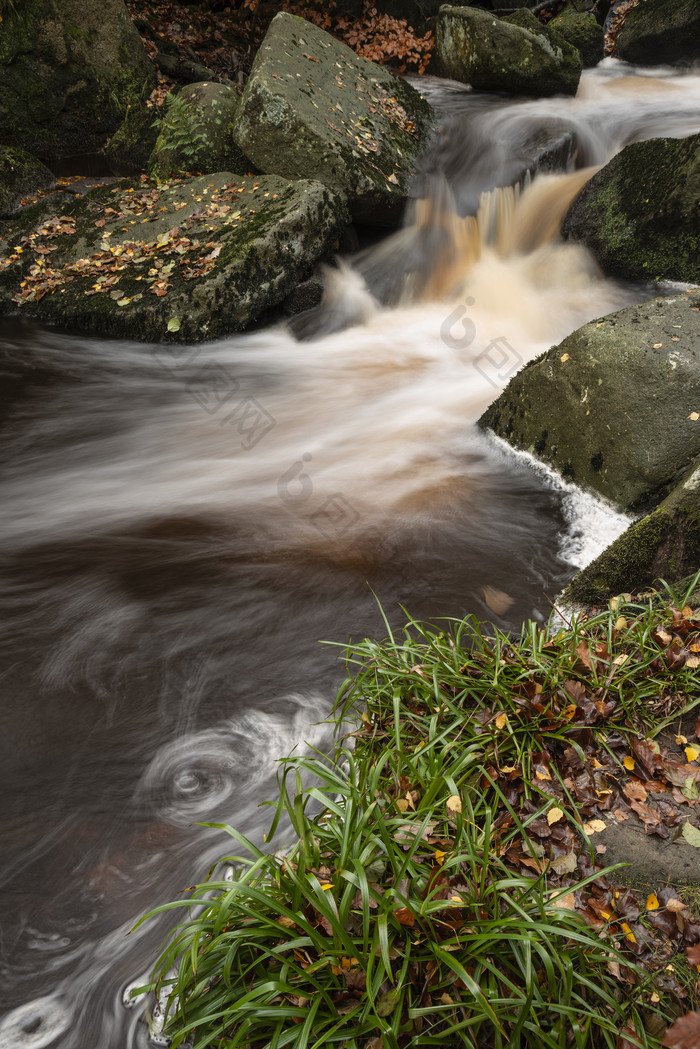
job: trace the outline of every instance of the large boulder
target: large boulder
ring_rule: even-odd
[[[64,194],[56,201],[49,199],[25,210],[17,221],[0,223],[0,313],[14,312],[70,327],[150,341],[174,340],[196,342],[244,329],[268,309],[279,304],[331,246],[347,221],[346,202],[317,181],[289,182],[278,177],[238,178],[228,172],[154,185],[144,179],[100,186],[78,199]]]
[[[563,225],[564,236],[585,242],[607,274],[631,280],[664,278],[696,283],[700,281],[700,134],[683,139],[654,139],[629,145],[592,178],[574,203]]]
[[[604,46],[605,36],[603,28],[597,21],[594,15],[588,11],[579,11],[573,4],[569,4],[563,11],[548,23],[548,27],[553,30],[581,53],[584,69],[596,66],[604,58]]]
[[[694,574],[700,565],[700,460],[691,469],[680,485],[648,515],[635,522],[600,555],[575,577],[564,591],[564,602],[588,606],[604,603],[611,597],[622,592],[637,592],[663,580],[670,584]]]
[[[23,199],[41,191],[47,190],[55,186],[55,179],[51,171],[36,158],[26,151],[0,146],[0,217],[12,216],[21,209]]]
[[[258,52],[241,99],[235,131],[236,142],[259,170],[289,178],[314,178],[347,197],[353,216],[358,219],[392,219],[406,197],[406,184],[431,123],[432,109],[410,85],[373,63],[357,56],[351,49],[303,19],[282,12],[275,17]]]
[[[153,177],[164,179],[195,171],[203,174],[221,171],[228,171],[243,174],[252,169],[251,165],[234,141],[233,132],[241,94],[232,86],[209,82],[188,85],[166,99],[164,116],[153,151],[148,162],[148,170]]]
[[[98,151],[122,121],[130,105],[139,105],[156,84],[156,76],[139,36],[130,19],[123,0],[23,0],[5,7],[0,33],[0,143],[25,149],[45,160]]]
[[[624,22],[615,39],[615,56],[631,63],[654,65],[700,58],[700,3],[696,0],[643,0],[640,4],[627,12]]]
[[[436,30],[436,61],[444,76],[469,84],[476,89],[531,96],[572,95],[576,93],[582,69],[582,61],[579,52],[556,33],[541,25],[531,11],[521,10],[503,20],[479,8],[450,6],[440,8]]]
[[[606,497],[623,509],[635,510],[653,505],[670,491],[700,452],[700,294],[697,290],[631,307],[584,326],[519,372],[481,418],[480,425],[488,428],[517,448],[528,450],[567,478]]]

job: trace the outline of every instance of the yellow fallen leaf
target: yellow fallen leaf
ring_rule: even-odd
[[[583,824],[583,829],[586,834],[589,835],[600,832],[606,829],[606,823],[600,819],[594,819]]]
[[[688,743],[688,738],[684,735],[680,734],[675,737],[675,741],[677,745],[684,745]]]
[[[700,754],[699,750],[692,746],[685,746],[685,752],[686,758],[688,762],[692,762],[696,760]]]
[[[636,943],[636,939],[628,923],[624,922],[620,923],[622,930],[625,934],[627,940],[632,943]]]
[[[614,665],[620,666],[627,662],[630,657],[629,654],[622,654],[617,656],[614,661]]]
[[[564,363],[570,359],[570,356],[567,352],[560,357],[560,362]]]
[[[661,906],[657,897],[653,892],[648,897],[646,903],[646,910],[655,910]]]
[[[437,865],[442,865],[444,861],[446,855],[444,851],[440,850],[436,850],[434,856],[435,854],[435,858]]]
[[[117,305],[121,307],[125,306],[131,302],[131,298],[129,298],[125,297],[117,301]]]
[[[396,800],[396,805],[400,812],[406,812],[408,808],[408,803],[405,798],[400,798]]]
[[[688,419],[692,421],[696,421],[700,418],[700,414],[696,412],[691,412],[689,416],[688,415]]]
[[[617,620],[615,624],[615,630],[618,631],[625,629],[628,625],[625,617],[621,616]]]
[[[657,1003],[661,1001],[660,997],[658,993],[654,991],[652,993],[650,997],[651,1002],[656,1004]]]
[[[624,757],[623,762],[624,767],[629,771],[634,770],[635,766],[634,759],[628,755]]]
[[[453,795],[448,798],[446,805],[447,809],[450,814],[462,813],[462,805],[461,798],[457,795]]]
[[[497,729],[503,729],[507,723],[508,719],[507,714],[503,712],[496,717],[495,722]]]
[[[653,345],[653,348],[656,349],[662,348],[663,344],[663,343],[660,342]]]
[[[548,811],[547,816],[547,821],[550,826],[562,819],[564,815],[563,810],[557,807],[553,807]]]

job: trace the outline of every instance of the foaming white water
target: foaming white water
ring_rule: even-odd
[[[56,1043],[57,1039],[66,1033],[72,1021],[72,1012],[56,993],[36,999],[17,1008],[0,1020],[0,1049],[44,1049]]]
[[[275,713],[251,709],[196,733],[183,735],[161,747],[137,786],[135,800],[140,810],[151,810],[156,818],[185,827],[201,819],[229,818],[234,806],[238,822],[246,819],[246,810],[241,805],[241,798],[248,798],[252,811],[260,804],[257,794],[261,784],[272,777],[279,757],[298,749],[300,753],[330,745],[332,733],[328,725],[322,723],[330,705],[329,698],[320,694],[291,694],[283,698],[279,710]]]

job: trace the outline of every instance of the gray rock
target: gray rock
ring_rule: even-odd
[[[0,146],[0,217],[15,215],[21,208],[21,200],[40,191],[51,189],[55,184],[55,179],[51,171],[35,157],[25,151]]]
[[[5,11],[0,33],[0,141],[4,144],[26,149],[45,159],[98,151],[123,120],[131,104],[140,107],[156,83],[156,75],[137,32],[130,19],[123,0],[26,0]]]
[[[690,470],[680,485],[648,515],[635,522],[600,555],[576,576],[563,592],[562,600],[568,604],[589,606],[604,603],[614,595],[624,592],[636,592],[654,586],[661,579],[671,585],[682,579],[686,585],[675,589],[682,593],[692,581],[687,578],[696,572],[700,563],[700,458]]]
[[[476,89],[532,96],[575,95],[582,70],[582,60],[578,51],[556,34],[540,24],[532,12],[524,9],[503,20],[478,8],[445,6],[440,9],[436,31],[436,61],[444,75],[469,84]]]
[[[584,69],[596,66],[604,58],[604,44],[605,36],[603,28],[598,23],[594,15],[590,12],[578,11],[574,5],[570,4],[558,15],[548,23],[548,27],[556,32],[579,51],[582,57]]]
[[[684,61],[691,61],[700,57],[700,5],[697,0],[647,0],[628,12],[622,27],[616,36],[614,53],[616,57],[632,63],[654,65]]]
[[[628,145],[589,181],[570,209],[562,228],[564,236],[585,242],[607,274],[631,280],[648,279],[669,279],[693,283],[700,282],[700,134],[683,139],[655,139]]]
[[[253,168],[234,140],[233,131],[240,100],[240,92],[232,86],[209,82],[191,84],[168,96],[165,105],[165,113],[153,151],[148,162],[148,170],[152,176],[163,179],[181,175],[191,171],[205,173],[228,171],[243,174]]]
[[[601,494],[623,509],[634,510],[656,504],[678,482],[700,451],[700,420],[692,417],[700,411],[700,294],[697,290],[631,307],[583,326],[537,360],[527,365],[481,418],[480,425],[489,428],[517,448],[526,449],[558,470],[564,477]]]
[[[111,139],[104,152],[113,174],[123,176],[137,174],[146,171],[148,162],[157,141],[164,108],[159,105],[141,108],[135,107],[130,108],[124,120]]]
[[[241,149],[261,171],[291,178],[314,178],[347,197],[354,218],[392,221],[405,200],[407,180],[431,123],[432,109],[410,85],[378,66],[356,55],[351,49],[304,20],[281,12],[275,17],[257,55],[243,93],[234,136]]]
[[[197,342],[247,328],[267,309],[279,305],[333,243],[348,219],[344,200],[317,181],[289,182],[278,177],[241,178],[226,172],[154,186],[137,180],[102,186],[68,202],[62,199],[58,213],[43,202],[24,212],[17,221],[0,223],[0,312],[15,312],[65,326],[149,341]]]

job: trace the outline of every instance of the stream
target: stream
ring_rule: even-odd
[[[565,583],[626,527],[626,519],[475,428],[480,414],[523,364],[592,319],[661,292],[605,280],[584,248],[560,241],[556,233],[571,200],[595,168],[632,140],[700,132],[700,77],[689,70],[634,70],[610,58],[584,75],[576,99],[516,100],[474,93],[455,83],[425,77],[418,83],[440,115],[441,131],[419,175],[431,196],[414,204],[405,227],[329,271],[323,305],[293,322],[198,346],[177,348],[73,335],[13,318],[0,319],[0,616],[0,842],[0,1049],[145,1049],[152,1044],[141,1006],[125,1006],[125,989],[146,979],[171,918],[133,927],[141,915],[202,877],[228,847],[228,838],[201,822],[224,821],[262,842],[278,760],[295,748],[330,746],[329,711],[345,674],[342,645],[386,633],[379,605],[393,625],[410,615],[429,620],[473,614],[515,631],[527,617],[544,622]],[[576,170],[511,187],[534,134],[575,132]]]

